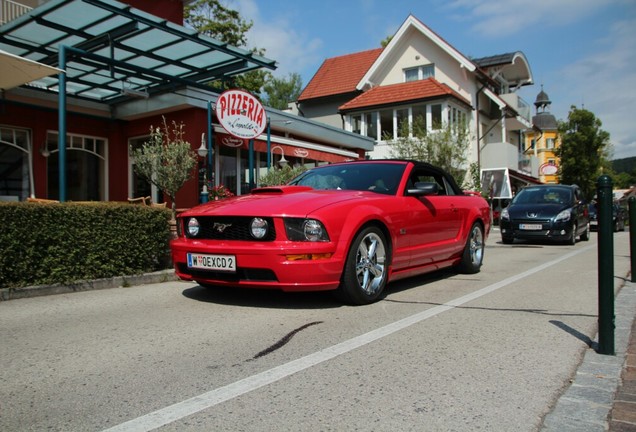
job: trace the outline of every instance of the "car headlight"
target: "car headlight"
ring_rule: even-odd
[[[192,237],[196,237],[199,234],[200,230],[200,225],[197,219],[195,218],[190,218],[187,222],[187,231],[188,235]]]
[[[292,241],[324,242],[329,241],[329,237],[323,224],[319,221],[315,219],[296,219],[289,218],[284,220],[288,239]]]
[[[269,228],[268,222],[262,218],[256,217],[251,220],[250,227],[250,232],[252,236],[256,239],[262,239],[267,235]]]
[[[571,214],[570,210],[563,210],[556,216],[555,221],[556,222],[562,221],[566,222],[570,220]]]
[[[500,219],[503,220],[508,220],[510,219],[509,212],[507,208],[506,208],[502,210],[500,214]]]

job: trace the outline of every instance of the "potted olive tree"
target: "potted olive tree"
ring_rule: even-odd
[[[133,150],[135,164],[134,168],[136,173],[161,190],[169,197],[172,203],[172,219],[176,218],[176,195],[179,189],[192,177],[197,158],[189,142],[184,139],[184,124],[173,121],[170,128],[164,116],[162,127],[150,126],[150,139],[139,148]]]

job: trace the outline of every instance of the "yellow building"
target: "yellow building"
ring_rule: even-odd
[[[536,156],[539,160],[539,180],[543,183],[558,183],[559,160],[555,153],[555,149],[559,147],[561,143],[560,137],[558,131],[558,126],[556,118],[549,112],[550,101],[548,95],[544,92],[543,86],[534,103],[536,110],[536,114],[532,119],[533,128],[525,132],[525,154],[529,156]]]

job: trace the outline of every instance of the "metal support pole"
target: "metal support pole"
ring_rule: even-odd
[[[58,54],[58,66],[63,71],[59,73],[58,78],[58,128],[59,132],[58,137],[58,147],[59,181],[58,190],[59,196],[58,198],[60,202],[65,202],[67,198],[66,163],[66,129],[67,124],[66,111],[67,107],[66,90],[66,76],[64,71],[66,70],[66,60],[67,46],[60,44],[60,50]]]
[[[636,216],[636,197],[633,196],[628,199],[629,215],[629,222],[630,244],[631,274],[631,282],[636,282]]]
[[[614,304],[614,280],[613,219],[612,206],[613,198],[611,177],[602,174],[597,181],[598,215],[599,220],[598,229],[598,289],[599,301],[598,306],[599,316],[598,320],[599,326],[599,337],[598,350],[599,354],[615,355],[614,334],[615,327]]]
[[[214,132],[212,122],[212,102],[208,100],[207,107],[207,149],[208,147],[206,174],[208,179],[213,181],[212,186],[216,186],[216,181],[214,174],[214,161],[213,156],[214,152],[213,145],[213,136]]]
[[[248,156],[249,178],[249,186],[250,192],[255,186],[255,182],[254,167],[255,163],[254,159],[254,140],[250,138],[248,145]]]
[[[267,160],[266,164],[267,172],[269,172],[271,165],[271,120],[268,116],[267,119],[267,145],[266,149],[267,153],[266,160]]]

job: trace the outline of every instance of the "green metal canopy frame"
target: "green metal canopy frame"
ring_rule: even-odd
[[[61,46],[71,47],[66,57],[66,93],[71,96],[112,104],[127,100],[124,90],[143,91],[151,95],[168,91],[178,83],[209,90],[207,83],[261,68],[276,69],[275,61],[256,55],[249,51],[229,45],[113,0],[52,0],[0,27],[0,49],[19,56],[51,66],[60,67]],[[31,88],[59,91],[59,78],[55,76],[34,81],[30,84]]]
[[[113,0],[53,0],[0,27],[0,49],[27,59],[65,70],[56,76],[46,77],[29,83],[30,88],[50,92],[57,92],[59,100],[59,201],[66,201],[66,96],[71,96],[113,105],[141,96],[145,97],[168,92],[183,85],[212,90],[208,83],[261,68],[276,69],[275,61],[202,35],[193,30],[178,25]]]

